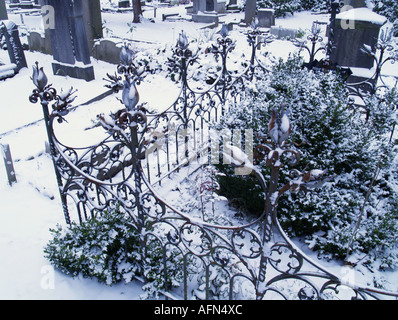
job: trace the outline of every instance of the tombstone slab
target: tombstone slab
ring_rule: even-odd
[[[117,46],[118,45],[114,42],[109,40],[101,39],[94,47],[93,52],[93,56],[97,59],[103,61],[105,61],[109,63],[118,64],[120,63],[120,56],[121,48]]]
[[[0,20],[8,20],[7,10],[5,2],[5,0],[0,0]]]
[[[85,25],[86,34],[89,47],[90,51],[93,47],[96,39],[100,39],[103,38],[103,29],[100,0],[83,0],[82,3],[83,18]]]
[[[34,31],[30,31],[28,34],[27,38],[28,38],[29,51],[33,52],[36,51],[41,52],[45,54],[49,54],[52,55],[51,42],[45,37],[41,37],[43,36],[39,33]]]
[[[19,36],[18,26],[14,22],[10,20],[4,20],[0,22],[0,33],[4,36],[6,44],[7,44],[7,48],[11,63],[16,65],[15,72],[17,72],[21,69],[28,66],[27,64],[23,48]]]

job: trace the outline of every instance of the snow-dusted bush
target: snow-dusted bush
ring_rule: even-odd
[[[316,12],[327,12],[330,8],[330,0],[301,0],[301,8],[304,10],[310,10]]]
[[[375,181],[370,197],[366,203],[364,217],[354,242],[353,249],[369,255],[369,259],[381,259],[389,266],[398,265],[398,260],[391,253],[397,242],[396,234],[398,230],[397,176],[398,172],[394,165],[392,147],[387,147],[386,134],[396,119],[396,115],[391,101],[398,98],[395,92],[389,92],[389,98],[376,105],[370,100],[367,106],[370,116],[366,123],[358,110],[349,106],[346,86],[337,75],[330,73],[317,73],[301,68],[302,60],[298,57],[291,57],[285,62],[281,61],[274,66],[271,72],[246,90],[246,99],[222,120],[221,126],[239,129],[253,129],[261,135],[266,135],[272,108],[280,109],[283,104],[292,123],[291,139],[297,143],[305,143],[298,148],[302,156],[299,165],[294,168],[300,171],[311,169],[327,169],[330,176],[337,176],[334,180],[327,183],[323,188],[302,196],[290,194],[279,201],[278,212],[283,227],[292,235],[305,237],[312,248],[325,255],[332,257],[344,258],[362,207],[376,169],[383,168]],[[281,170],[281,185],[287,182],[289,173],[292,168],[286,164]],[[269,172],[264,160],[259,163],[266,177]],[[245,179],[245,189],[249,188]],[[252,198],[249,205],[253,206]]]
[[[257,6],[260,8],[269,8],[274,9],[276,18],[277,17],[283,17],[289,14],[294,14],[294,12],[297,12],[301,10],[301,0],[259,0],[261,1],[257,1]]]
[[[373,10],[378,13],[385,16],[388,20],[394,24],[393,26],[394,36],[398,37],[398,2],[395,0],[372,0],[374,6]]]
[[[299,12],[304,10],[308,10],[316,12],[323,12],[327,11],[330,7],[330,0],[261,0],[256,2],[259,8],[271,8],[275,10],[275,17],[284,17],[289,14],[294,14],[294,12]]]
[[[142,261],[143,249],[137,229],[129,218],[118,210],[110,212],[106,211],[88,221],[81,224],[73,223],[67,227],[59,226],[55,229],[51,229],[53,236],[44,249],[46,258],[59,270],[74,277],[80,275],[90,278],[97,278],[101,282],[111,285],[121,281],[130,282],[134,276],[145,276],[150,282],[143,288],[155,295],[157,290],[162,289],[166,286],[174,285],[182,280],[181,260],[173,250],[168,253],[167,262],[169,266],[165,285],[163,267],[163,251],[159,242],[147,240],[145,261]]]

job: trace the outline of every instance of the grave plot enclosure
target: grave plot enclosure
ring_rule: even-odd
[[[55,135],[55,126],[62,126],[68,115],[74,92],[70,91],[59,92],[48,84],[43,70],[38,66],[34,67],[33,81],[36,87],[29,100],[42,105],[66,222],[88,220],[106,210],[121,210],[128,213],[139,238],[138,258],[144,282],[153,280],[143,272],[151,266],[149,260],[154,249],[160,254],[157,289],[170,298],[195,299],[256,299],[271,298],[294,299],[315,299],[338,298],[370,299],[393,295],[385,291],[359,287],[345,282],[306,256],[287,236],[280,226],[276,213],[278,197],[291,188],[311,189],[302,176],[294,178],[282,189],[278,189],[278,179],[281,162],[287,160],[291,163],[299,161],[299,153],[289,145],[289,120],[286,115],[275,113],[275,123],[270,128],[270,139],[260,146],[250,145],[252,132],[225,134],[222,147],[212,147],[212,125],[239,100],[245,86],[258,74],[267,71],[256,59],[259,41],[266,44],[268,40],[256,28],[248,32],[248,40],[253,52],[246,69],[240,74],[230,72],[227,68],[227,56],[234,48],[234,41],[229,38],[227,30],[223,28],[216,43],[210,50],[217,57],[220,68],[216,79],[203,91],[191,89],[187,73],[191,65],[200,58],[191,51],[185,34],[181,33],[168,65],[181,76],[181,94],[170,107],[160,114],[149,113],[144,104],[140,103],[137,93],[143,74],[136,67],[131,53],[126,46],[121,53],[121,62],[115,75],[110,77],[109,84],[119,95],[123,104],[120,109],[109,116],[99,115],[98,120],[107,137],[93,146],[76,148],[62,144],[62,138]],[[197,210],[187,210],[179,192],[187,184],[198,183],[203,197],[213,189],[211,162],[222,159],[239,175],[250,175],[257,180],[265,194],[263,214],[249,221],[236,219],[220,220],[217,211],[221,209],[223,199],[205,198]],[[253,151],[257,148],[261,149],[271,171],[270,179],[266,180],[253,163]],[[169,195],[175,191],[181,199],[174,203]],[[323,177],[314,173],[313,181],[322,182]]]

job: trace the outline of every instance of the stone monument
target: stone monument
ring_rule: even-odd
[[[194,22],[205,23],[217,23],[217,25],[219,20],[218,15],[218,10],[219,12],[218,4],[217,0],[193,0],[193,10],[192,19]]]
[[[256,0],[248,0],[246,1],[245,16],[243,22],[244,24],[249,25],[252,23],[256,16]]]
[[[8,18],[7,11],[5,3],[5,0],[0,0],[0,20],[7,20]]]
[[[275,26],[275,21],[274,10],[272,9],[259,9],[258,12],[257,16],[258,20],[258,26],[260,27],[267,28],[271,28],[271,26]]]
[[[16,74],[19,70],[27,66],[27,64],[23,48],[19,36],[18,26],[14,22],[10,20],[4,20],[0,22],[0,39],[4,37],[7,47],[8,52],[10,59],[11,64],[15,64],[14,70]]]
[[[96,39],[100,39],[103,38],[103,27],[102,22],[101,7],[100,0],[82,0],[83,13],[83,17],[85,25],[86,33],[89,47],[90,51],[93,47]]]
[[[84,20],[84,5],[83,0],[42,0],[42,5],[48,5],[53,7],[54,11],[54,27],[48,30],[51,41],[52,52],[54,60],[52,66],[54,75],[67,75],[73,78],[84,79],[88,81],[94,80],[94,70],[90,58],[90,51],[88,43],[85,21]]]
[[[387,19],[367,8],[355,8],[336,15],[336,19],[334,31],[333,45],[331,51],[330,59],[333,64],[336,63],[341,66],[348,67],[366,68],[370,69],[374,66],[374,59],[362,50],[365,44],[373,52],[375,52],[381,27],[386,23]]]

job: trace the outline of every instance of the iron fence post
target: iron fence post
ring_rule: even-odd
[[[66,195],[63,191],[63,187],[62,178],[59,171],[57,167],[56,156],[57,154],[53,139],[54,135],[53,129],[52,122],[49,111],[49,102],[53,100],[56,96],[56,90],[50,87],[46,87],[46,83],[44,86],[39,85],[37,90],[36,88],[30,98],[30,102],[34,103],[38,102],[38,98],[40,99],[40,103],[42,107],[48,142],[49,142],[50,152],[55,173],[58,187],[63,209],[65,220],[67,224],[71,224]]]

